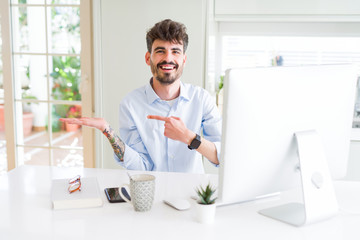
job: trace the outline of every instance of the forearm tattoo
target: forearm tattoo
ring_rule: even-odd
[[[103,133],[108,139],[117,157],[122,161],[124,160],[125,145],[123,141],[119,138],[112,128],[110,126],[104,130]]]

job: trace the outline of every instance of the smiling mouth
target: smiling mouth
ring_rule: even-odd
[[[159,66],[161,68],[159,69],[166,70],[172,70],[176,69],[176,66],[174,65],[163,65]]]

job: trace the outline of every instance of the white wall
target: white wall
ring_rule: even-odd
[[[157,0],[146,1],[122,0],[103,0],[99,3],[94,3],[94,14],[95,58],[95,74],[97,82],[95,91],[97,106],[96,115],[101,116],[108,120],[112,127],[118,132],[118,106],[123,97],[132,90],[148,83],[151,76],[150,68],[145,64],[146,43],[145,39],[146,31],[150,28],[157,22],[167,18],[184,23],[187,27],[189,36],[189,44],[187,52],[187,62],[182,79],[185,82],[200,86],[204,86],[204,67],[206,0],[185,0],[181,1]],[[105,138],[98,133],[97,140],[97,146],[103,146],[103,152],[98,152],[97,156],[98,166],[106,168],[114,168],[118,167],[113,158],[113,151],[110,145]]]
[[[241,21],[287,21],[323,21],[332,22],[340,20],[350,21],[354,19],[359,19],[360,9],[360,5],[358,0],[285,0],[259,0],[255,1],[251,0],[214,0],[215,8],[215,19],[225,21],[232,20]]]

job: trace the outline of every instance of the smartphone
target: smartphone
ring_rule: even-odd
[[[125,202],[125,200],[120,196],[119,192],[119,188],[105,188],[104,190],[108,200],[110,203]],[[130,200],[131,200],[129,195],[125,188],[123,186],[121,189],[123,195],[129,199]]]

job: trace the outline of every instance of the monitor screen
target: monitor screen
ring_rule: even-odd
[[[300,184],[300,174],[296,140],[293,134],[300,131],[315,130],[319,134],[332,178],[337,179],[344,177],[346,173],[350,141],[357,77],[357,73],[355,67],[351,65],[324,65],[320,66],[282,67],[244,69],[233,69],[227,70],[224,82],[224,95],[222,140],[219,176],[219,203],[228,204],[252,200],[264,195],[292,188]]]

